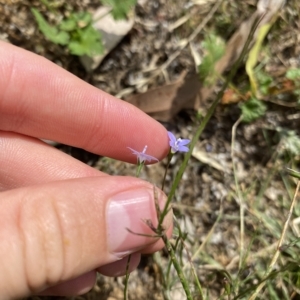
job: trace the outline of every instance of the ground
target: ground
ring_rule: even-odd
[[[259,282],[270,263],[289,211],[296,184],[285,171],[286,166],[298,169],[299,153],[289,151],[289,145],[298,139],[300,117],[297,99],[292,90],[287,93],[270,94],[264,99],[268,108],[261,118],[249,123],[236,123],[241,115],[240,103],[224,104],[219,105],[196,145],[196,150],[189,162],[175,195],[173,207],[176,221],[186,236],[184,247],[177,249],[183,261],[187,263],[187,251],[192,258],[195,269],[208,299],[227,299],[226,288],[231,286],[231,299],[241,291],[245,292]],[[216,0],[198,1],[176,0],[139,1],[135,8],[136,20],[132,30],[92,73],[87,73],[76,56],[70,55],[67,49],[47,41],[38,29],[29,8],[36,7],[50,19],[54,17],[40,1],[0,0],[0,38],[44,56],[93,85],[116,96],[130,87],[130,93],[140,93],[176,81],[184,70],[192,74],[195,70],[195,60],[190,47],[184,47],[163,72],[154,75],[158,68],[178,50],[182,41],[190,36],[196,27],[209,13],[217,2]],[[290,0],[280,12],[277,20],[268,34],[258,63],[262,69],[272,77],[274,88],[286,81],[284,75],[289,68],[300,68],[299,21],[300,4],[295,0]],[[138,269],[131,274],[129,285],[129,299],[185,299],[173,269],[168,276],[164,273],[168,263],[166,250],[154,256],[144,256]],[[267,283],[267,287],[261,299],[299,299],[299,286],[294,279],[298,276],[299,249],[297,219],[300,215],[300,206],[296,204],[280,258],[276,264],[276,270],[293,267],[293,272],[279,276]],[[212,32],[227,41],[245,19],[250,17],[256,7],[256,1],[224,1],[192,42],[202,59],[204,54],[201,44],[205,37]],[[113,175],[135,175],[135,166],[105,158],[65,145],[55,146],[84,162]],[[107,278],[99,276],[97,284],[89,294],[71,299],[123,299],[123,278]],[[185,109],[163,124],[170,130],[185,138],[192,138],[199,123],[195,110]],[[63,14],[72,11],[88,10],[92,12],[100,5],[98,0],[73,1],[57,0],[58,9]],[[141,177],[160,186],[166,165],[164,161],[142,170]],[[165,190],[167,194],[184,157],[178,154],[172,162],[167,174]],[[243,62],[233,83],[242,93],[247,89],[248,81]],[[183,16],[187,20],[170,31],[170,29]],[[216,97],[217,87],[206,105]],[[175,229],[173,244],[179,234]],[[141,80],[145,80],[146,84],[140,85]]]

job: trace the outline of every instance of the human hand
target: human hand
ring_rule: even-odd
[[[0,299],[19,298],[33,294],[54,295],[74,295],[86,292],[94,285],[97,271],[109,276],[119,276],[125,273],[128,255],[131,254],[130,271],[137,267],[141,253],[150,253],[163,248],[162,240],[130,234],[126,228],[139,233],[154,235],[142,220],[151,219],[155,226],[157,222],[152,185],[137,178],[109,176],[84,164],[44,143],[40,139],[47,139],[82,148],[94,153],[133,163],[137,161],[127,146],[140,150],[147,144],[149,154],[159,159],[165,157],[169,149],[167,132],[161,125],[131,105],[115,98],[86,83],[52,63],[41,57],[3,42],[0,42],[0,189]],[[172,229],[172,217],[170,212],[163,223],[169,237]],[[160,206],[164,207],[166,196],[160,191],[158,197]]]

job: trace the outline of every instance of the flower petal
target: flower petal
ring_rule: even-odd
[[[171,147],[175,145],[176,141],[176,137],[175,136],[172,132],[168,131],[168,136],[170,140],[170,143],[169,143]]]
[[[132,152],[132,153],[137,155],[138,154],[143,153],[138,151],[133,149],[134,148],[126,147],[129,148]]]
[[[133,154],[137,155],[141,153],[135,150],[130,147],[126,147],[132,151],[132,155]]]
[[[184,145],[186,145],[190,143],[190,140],[188,139],[181,139],[180,143],[179,141],[178,144],[179,146]]]
[[[185,146],[180,146],[178,150],[178,151],[183,152],[188,152],[189,150],[189,148]]]
[[[144,150],[140,152],[135,150],[130,147],[126,147],[132,151],[132,154],[136,155],[139,163],[141,163],[145,161],[149,161],[149,162],[153,160],[155,161],[159,161],[158,159],[150,155],[144,153],[144,151],[146,151],[144,147]]]
[[[144,154],[141,156],[143,157],[143,161],[149,161],[149,162],[153,160],[156,161],[160,161],[158,159],[150,155]]]

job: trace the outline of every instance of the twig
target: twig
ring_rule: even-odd
[[[284,225],[280,238],[278,242],[277,248],[273,256],[269,266],[264,277],[262,282],[258,285],[254,292],[250,297],[249,300],[254,300],[265,285],[267,281],[266,280],[272,271],[274,266],[276,263],[280,254],[283,243],[288,226],[291,218],[298,194],[300,186],[300,181],[298,180],[297,186],[294,195],[289,211],[288,216]]]
[[[276,248],[277,244],[275,243],[274,243],[267,247],[266,247],[259,251],[255,253],[254,252],[252,256],[251,254],[251,259],[264,257],[270,254],[268,253],[272,251]],[[225,267],[226,270],[231,270],[235,268],[237,263],[240,261],[240,255],[235,255],[237,256],[233,257],[231,261]],[[251,263],[251,261],[248,257],[246,263]]]
[[[218,0],[215,4],[213,8],[211,9],[209,13],[203,20],[196,28],[193,32],[186,40],[179,49],[172,54],[168,59],[167,61],[162,64],[159,68],[161,70],[166,69],[170,64],[181,52],[188,44],[192,42],[195,38],[202,30],[208,22],[213,16],[216,11],[222,2],[224,0]]]
[[[277,100],[273,100],[266,98],[267,99],[262,98],[261,100],[266,101],[264,102],[269,102],[280,106],[289,107],[295,107],[299,106],[299,103],[297,101],[293,102],[289,102],[291,103],[284,101]]]
[[[234,152],[236,136],[236,131],[238,126],[241,122],[242,121],[242,117],[240,117],[235,123],[232,128],[232,132],[231,153],[231,157],[233,169],[235,184],[239,201],[240,209],[240,252],[239,269],[241,270],[244,257],[244,227],[245,229],[244,222],[244,209],[245,211],[244,203],[241,190],[239,186],[238,177],[237,179],[237,174],[234,161]]]
[[[205,26],[212,17],[222,2],[224,0],[218,0],[215,4],[214,6],[209,13],[203,20],[196,28],[190,36],[186,39],[184,43],[182,43],[181,47],[174,52],[163,64],[158,67],[157,68],[152,75],[152,76],[149,77],[147,81],[142,83],[139,87],[143,86],[146,82],[148,82],[153,79],[165,70],[171,64],[173,60],[177,58],[177,57],[186,46],[194,40],[196,36],[200,33]]]

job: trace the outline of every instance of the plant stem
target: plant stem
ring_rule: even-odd
[[[200,295],[200,300],[204,300],[204,295],[203,290],[201,284],[197,275],[197,273],[192,261],[192,257],[190,255],[188,248],[186,247],[184,239],[183,234],[180,227],[178,226],[177,225],[179,232],[179,236],[182,241],[183,246],[185,249],[192,271],[196,284],[197,287]],[[181,269],[184,270],[184,267]]]
[[[192,295],[190,291],[189,285],[187,280],[184,275],[181,267],[176,257],[171,244],[165,234],[163,234],[162,236],[163,242],[164,240],[165,245],[170,257],[174,267],[178,275],[180,281],[182,285],[185,292],[187,298],[185,299],[189,300],[193,300]]]
[[[239,272],[242,268],[242,264],[244,259],[244,236],[245,228],[244,221],[245,207],[244,200],[241,189],[240,190],[239,182],[237,174],[236,165],[234,159],[235,138],[238,125],[240,124],[242,120],[242,116],[240,116],[238,120],[235,123],[232,128],[232,132],[231,151],[231,156],[233,172],[236,190],[237,192],[238,201],[240,208],[240,249]]]
[[[144,161],[142,162],[138,162],[137,168],[136,171],[136,177],[139,178],[140,173],[144,165]]]
[[[236,73],[239,66],[246,54],[254,34],[259,23],[261,18],[260,17],[256,20],[255,20],[241,54],[237,60],[233,65],[229,74],[222,88],[218,93],[216,98],[210,107],[202,122],[198,128],[191,142],[189,152],[185,155],[183,163],[181,165],[173,183],[167,201],[163,210],[161,213],[159,221],[159,225],[161,225],[167,213],[168,213],[170,204],[175,194],[175,192],[178,186],[184,172],[187,166],[187,164],[192,154],[193,149],[197,142],[200,136],[206,127],[223,95],[227,87],[232,80]]]
[[[170,152],[168,156],[167,166],[166,167],[163,179],[161,190],[163,191],[164,189],[165,181],[168,169],[170,165],[170,163],[174,154],[171,152]]]
[[[130,273],[129,272],[129,267],[131,258],[131,254],[130,256],[129,254],[127,262],[126,269],[125,283],[124,286],[125,284],[124,291],[124,300],[127,300],[128,298],[128,289],[129,277]]]

